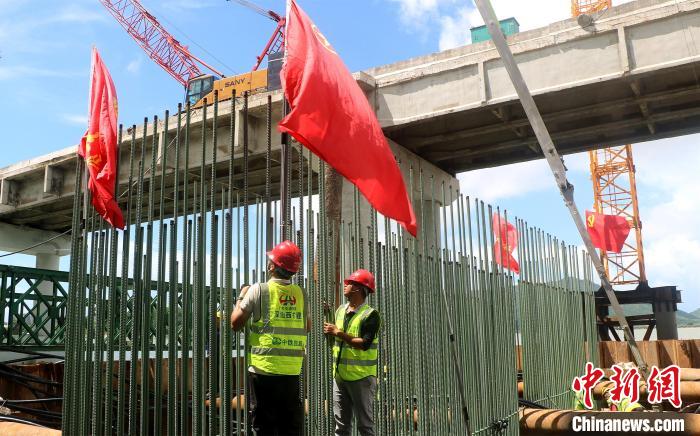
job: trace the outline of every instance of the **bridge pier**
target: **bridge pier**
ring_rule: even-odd
[[[676,313],[676,305],[674,302],[666,301],[662,301],[653,303],[653,312],[656,320],[657,336],[657,340],[673,340],[678,339],[678,331]]]

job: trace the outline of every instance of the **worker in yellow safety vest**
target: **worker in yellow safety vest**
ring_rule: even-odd
[[[379,312],[366,303],[367,296],[375,292],[375,278],[368,270],[359,269],[345,279],[343,294],[348,301],[337,309],[335,315],[335,324],[324,322],[324,333],[334,337],[333,350],[334,388],[333,392],[334,404],[334,414],[336,425],[335,436],[351,436],[353,415],[356,416],[358,433],[362,436],[374,436],[374,426],[373,405],[376,394],[377,384],[378,334],[381,322]]]
[[[603,396],[607,403],[608,407],[610,411],[625,412],[633,412],[635,411],[640,412],[645,410],[642,405],[637,402],[632,402],[630,398],[624,396],[618,401],[612,401],[612,387],[608,387],[603,390]]]
[[[644,407],[637,402],[633,402],[627,397],[622,397],[620,401],[613,401],[611,395],[612,387],[606,387],[603,391],[603,397],[607,403],[609,410],[612,411],[622,412],[645,411]],[[574,405],[574,410],[588,410],[584,404],[583,395],[584,395],[583,391],[575,392]]]
[[[234,330],[240,330],[250,320],[246,355],[248,370],[248,395],[247,402],[251,426],[257,436],[302,435],[303,412],[300,393],[300,375],[304,358],[307,334],[311,326],[308,304],[304,290],[291,282],[291,278],[298,271],[302,257],[300,249],[291,241],[283,241],[267,253],[268,259],[267,271],[270,278],[266,283],[257,283],[247,288],[242,289],[231,317],[231,325]]]

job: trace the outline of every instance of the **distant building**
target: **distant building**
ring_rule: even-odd
[[[512,17],[499,21],[501,29],[506,37],[515,34],[519,32],[519,22],[514,18]],[[475,43],[490,40],[491,37],[485,24],[481,26],[470,28],[471,35],[471,39],[472,43]]]

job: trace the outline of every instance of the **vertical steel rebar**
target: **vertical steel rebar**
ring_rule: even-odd
[[[212,131],[210,187],[209,212],[210,223],[209,228],[210,232],[209,279],[208,311],[206,315],[208,336],[208,388],[209,396],[208,419],[208,434],[213,435],[217,434],[216,427],[218,422],[216,401],[219,397],[218,386],[218,332],[216,328],[217,307],[219,299],[218,290],[218,245],[217,241],[218,235],[218,216],[215,212],[216,208],[216,184],[217,142],[218,92],[214,91],[214,96],[212,120]],[[231,407],[225,404],[221,407]]]
[[[278,155],[271,141],[273,101],[245,96],[240,114],[233,97],[229,113],[218,99],[197,109],[178,107],[176,132],[169,131],[170,116],[130,130],[129,180],[125,195],[127,229],[122,232],[110,229],[79,198],[83,184],[77,182],[74,209],[68,323],[66,334],[65,434],[172,434],[215,435],[250,434],[246,408],[236,400],[247,398],[246,337],[227,327],[235,298],[244,284],[265,279],[265,250],[284,236],[296,242],[303,251],[302,268],[294,282],[305,287],[314,327],[308,337],[300,393],[309,410],[303,423],[307,435],[333,433],[332,352],[320,328],[325,300],[337,307],[336,252],[340,257],[342,275],[362,266],[375,273],[378,291],[368,300],[381,314],[376,410],[378,435],[409,434],[424,435],[517,434],[517,361],[520,347],[526,398],[561,407],[570,403],[569,380],[596,351],[595,320],[590,260],[554,237],[480,201],[471,199],[422,168],[408,165],[408,183],[411,200],[420,210],[421,234],[416,241],[394,222],[379,216],[356,192],[344,200],[344,209],[351,212],[335,227],[328,215],[325,164],[294,142],[280,161],[291,169],[279,180],[288,187],[286,193],[273,201],[273,163]],[[512,241],[499,239],[503,224],[514,222],[517,230],[519,276],[498,261]],[[221,143],[228,133],[228,162],[218,162]],[[469,428],[459,416],[463,404],[470,409]],[[78,387],[81,380],[91,382],[88,396]],[[241,154],[235,156],[237,138],[241,138]]]

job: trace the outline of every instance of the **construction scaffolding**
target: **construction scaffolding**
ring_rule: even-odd
[[[117,190],[127,223],[125,231],[109,228],[93,211],[80,183],[83,167],[79,161],[73,211],[73,233],[69,282],[63,434],[143,434],[250,435],[246,413],[246,334],[232,331],[228,320],[239,288],[265,279],[265,249],[280,240],[279,172],[280,154],[274,141],[271,97],[253,115],[247,95],[219,104],[217,100],[195,112],[181,107],[177,114],[119,132],[123,171],[128,171],[128,183]],[[314,326],[309,335],[302,376],[306,435],[333,434],[331,349],[322,332],[323,302],[339,305],[340,278],[360,266],[376,273],[378,292],[369,302],[381,312],[378,391],[375,403],[377,434],[466,435],[452,359],[446,313],[451,315],[464,379],[473,434],[518,435],[518,377],[524,379],[526,399],[559,408],[571,404],[570,383],[588,361],[595,361],[597,343],[593,305],[593,269],[586,255],[504,212],[462,194],[415,167],[403,168],[421,226],[418,240],[369,208],[358,193],[343,201],[353,212],[334,223],[329,208],[325,164],[295,143],[287,154],[290,218],[287,235],[304,251],[302,268],[294,279],[307,290]],[[518,278],[495,261],[495,250],[507,249],[493,236],[501,218],[517,225],[521,274]],[[263,155],[251,153],[252,142],[266,145]],[[518,347],[523,351],[522,374],[518,373]]]

